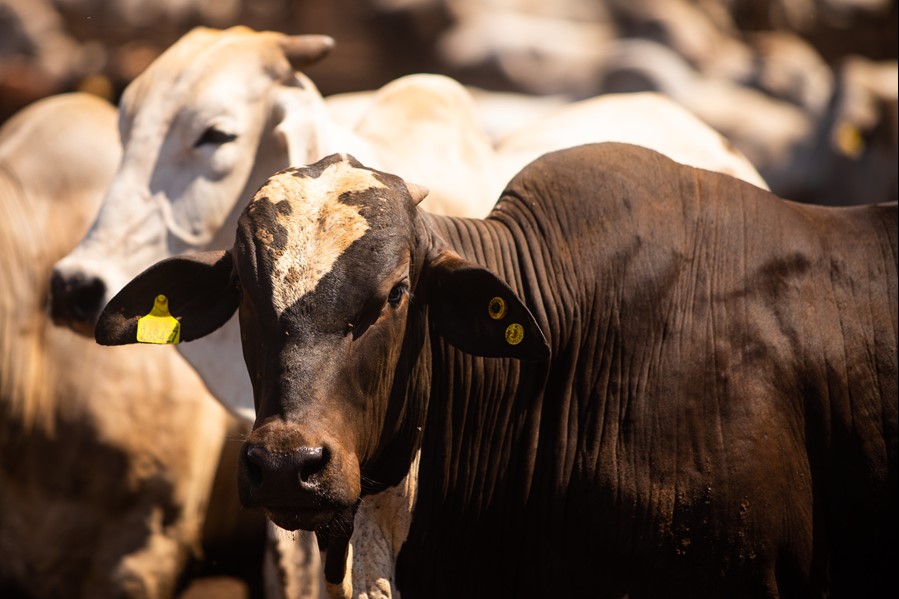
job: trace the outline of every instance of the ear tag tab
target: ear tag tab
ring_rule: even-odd
[[[137,325],[137,341],[142,343],[163,344],[177,344],[180,340],[180,322],[170,314],[168,306],[168,298],[161,294],[155,298],[153,307],[150,313],[140,318]]]
[[[506,302],[500,297],[493,297],[488,306],[488,313],[491,318],[495,320],[499,320],[505,317],[507,310]]]

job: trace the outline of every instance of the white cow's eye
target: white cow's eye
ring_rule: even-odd
[[[213,145],[222,145],[233,141],[237,138],[236,134],[223,131],[214,127],[208,127],[194,144],[195,148],[208,144]]]

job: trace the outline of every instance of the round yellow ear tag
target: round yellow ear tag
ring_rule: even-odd
[[[508,344],[513,345],[519,344],[524,339],[524,330],[521,324],[516,323],[512,323],[505,329],[505,339]]]
[[[499,297],[493,297],[488,305],[488,313],[491,318],[495,320],[500,320],[506,315],[507,311],[506,301]]]
[[[177,344],[180,340],[180,322],[170,314],[166,295],[159,294],[155,299],[151,312],[138,320],[136,337],[138,342],[157,344]]]

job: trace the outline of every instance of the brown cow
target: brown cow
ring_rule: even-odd
[[[361,498],[395,484],[417,467],[418,493],[395,573],[402,597],[755,597],[892,596],[897,590],[897,261],[897,204],[839,209],[793,203],[724,175],[682,166],[648,149],[600,143],[544,155],[514,178],[485,221],[435,216],[416,208],[423,190],[341,154],[272,176],[241,216],[234,249],[170,259],[148,269],[112,300],[98,323],[97,340],[109,344],[133,343],[141,321],[163,294],[185,342],[203,336],[225,322],[238,307],[246,363],[253,383],[257,418],[241,459],[240,488],[244,505],[262,507],[282,528],[316,530],[328,544],[327,578],[339,582],[354,510]]]

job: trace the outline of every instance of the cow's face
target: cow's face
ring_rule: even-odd
[[[154,298],[164,294],[170,311],[181,320],[180,336],[184,342],[205,335],[228,318],[238,305],[245,361],[252,381],[257,417],[242,454],[239,481],[243,504],[265,508],[274,522],[287,529],[318,529],[358,502],[365,473],[375,467],[382,454],[413,427],[398,424],[410,410],[409,390],[428,326],[460,349],[479,355],[542,359],[548,354],[545,339],[527,309],[497,276],[443,248],[415,205],[427,192],[394,176],[366,168],[350,157],[333,155],[310,167],[289,169],[270,178],[241,216],[234,250],[166,260],[143,273],[110,302],[98,323],[97,340],[106,344],[134,343],[139,320],[153,308]]]
[[[413,232],[414,203],[405,184],[398,178],[364,168],[352,159],[335,156],[311,168],[285,170],[263,186],[240,220],[234,256],[243,291],[240,318],[245,358],[253,382],[257,413],[256,427],[248,439],[239,477],[245,504],[266,506],[275,522],[286,528],[314,528],[355,503],[360,494],[360,467],[377,451],[410,308],[413,257],[418,253]]]
[[[282,128],[289,121],[294,140],[304,139],[314,146],[314,134],[307,124],[321,119],[321,97],[310,80],[294,72],[295,65],[322,57],[331,46],[331,40],[322,36],[291,37],[236,28],[225,31],[196,29],[171,47],[125,90],[120,106],[119,123],[124,155],[90,232],[71,254],[58,263],[53,276],[51,313],[56,322],[90,335],[100,310],[115,292],[144,268],[168,256],[211,246],[228,247],[233,239],[234,224],[241,207],[269,174],[288,165],[288,148]],[[293,149],[295,156],[308,159],[308,148]]]

